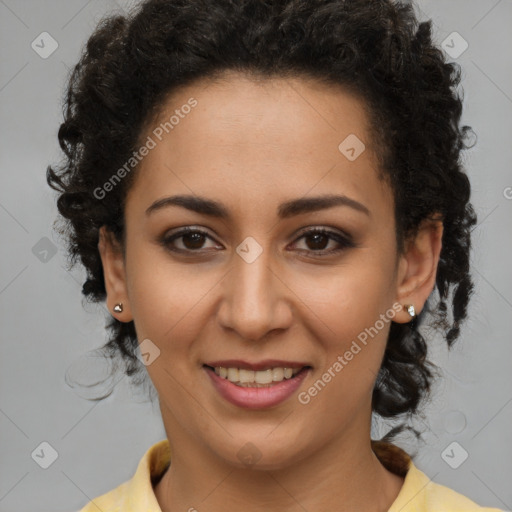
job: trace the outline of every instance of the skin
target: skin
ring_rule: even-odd
[[[390,322],[306,405],[299,402],[296,395],[310,387],[349,348],[353,340],[396,303],[413,304],[419,313],[434,287],[443,230],[441,221],[424,223],[401,256],[396,248],[393,194],[387,183],[377,178],[375,151],[369,133],[368,118],[361,100],[347,91],[300,78],[256,80],[230,71],[220,80],[200,80],[168,97],[157,123],[140,137],[143,141],[161,121],[166,120],[192,96],[199,104],[143,158],[125,204],[126,240],[125,254],[103,228],[99,245],[103,264],[109,310],[122,301],[123,313],[112,313],[122,322],[134,321],[139,342],[149,337],[161,353],[146,369],[158,393],[163,421],[171,448],[172,464],[154,490],[162,511],[190,510],[220,512],[229,507],[252,511],[387,511],[399,493],[404,480],[385,469],[370,448],[371,396],[389,332]],[[275,407],[252,411],[232,405],[218,394],[201,365],[209,361],[228,358],[255,361],[271,358],[308,362],[313,368],[295,395]],[[326,194],[344,194],[368,207],[369,215],[348,206],[339,206],[282,219],[277,217],[277,206],[288,200]],[[231,217],[222,220],[175,206],[158,209],[148,216],[145,211],[155,200],[176,194],[193,194],[221,202],[229,211]],[[316,226],[349,233],[356,245],[322,257],[314,255],[340,247],[336,240],[305,237],[298,230]],[[161,244],[162,237],[188,225],[208,231],[209,237],[176,239],[173,246],[188,251],[189,256],[172,252]],[[355,161],[349,161],[337,147],[350,134],[356,134],[367,148]],[[251,264],[242,259],[235,250],[250,235],[264,251]],[[236,454],[249,441],[262,455],[254,466],[246,467]],[[401,309],[392,320],[403,323],[411,321],[408,313]]]

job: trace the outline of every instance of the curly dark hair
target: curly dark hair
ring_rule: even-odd
[[[357,93],[368,110],[380,162],[379,178],[388,180],[394,194],[398,249],[402,253],[406,239],[416,233],[421,222],[441,215],[444,230],[435,288],[422,312],[409,324],[392,323],[383,361],[373,392],[372,411],[384,418],[416,413],[421,400],[429,394],[435,367],[427,358],[427,345],[419,329],[426,316],[440,330],[449,348],[458,337],[473,287],[469,271],[470,233],[477,220],[470,200],[470,184],[462,164],[461,151],[471,146],[466,143],[471,127],[460,125],[463,99],[457,88],[460,82],[460,66],[447,61],[442,51],[433,43],[431,21],[419,22],[411,5],[390,0],[148,0],[135,7],[128,15],[111,14],[102,19],[87,43],[68,80],[64,117],[57,136],[65,156],[59,168],[47,167],[47,183],[60,193],[56,205],[65,222],[61,232],[66,236],[71,267],[80,259],[88,274],[82,292],[90,301],[99,302],[106,298],[102,265],[97,246],[100,226],[106,226],[124,247],[124,202],[136,169],[104,198],[98,199],[93,192],[140,147],[141,133],[156,118],[167,94],[196,80],[218,76],[226,71],[237,71],[257,78],[286,77],[312,78]],[[127,376],[148,375],[136,355],[137,341],[133,322],[123,323],[112,317],[107,327],[112,337],[102,349],[113,359],[120,354]],[[439,296],[436,304],[432,304],[434,292]]]

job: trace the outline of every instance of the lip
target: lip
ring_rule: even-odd
[[[307,366],[311,367],[310,363],[304,362],[287,361],[274,359],[269,359],[258,362],[252,363],[242,360],[237,360],[231,359],[229,360],[221,360],[204,363],[208,366],[213,367],[238,368],[256,371],[279,367],[288,368],[301,368]]]
[[[295,393],[311,370],[310,366],[297,373],[294,377],[284,380],[269,387],[265,387],[255,388],[238,386],[226,379],[217,375],[210,367],[205,365],[203,369],[207,374],[211,380],[215,388],[224,399],[236,406],[248,409],[262,409],[275,406],[283,402],[289,398]],[[258,365],[260,366],[268,364],[263,362]],[[228,363],[233,364],[233,360]]]

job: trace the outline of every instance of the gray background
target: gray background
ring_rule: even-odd
[[[0,0],[0,165],[2,177],[0,192],[0,220],[2,232],[0,278],[1,343],[0,370],[0,512],[68,512],[82,508],[90,499],[109,491],[132,476],[144,451],[165,436],[157,405],[150,404],[122,378],[109,398],[97,403],[84,399],[88,391],[68,386],[64,379],[67,368],[91,381],[104,370],[97,361],[83,364],[85,353],[105,343],[105,311],[102,305],[81,305],[82,270],[67,271],[64,247],[51,226],[57,215],[54,196],[45,183],[45,167],[60,160],[56,133],[62,119],[60,103],[68,70],[78,60],[80,49],[104,13],[128,7],[130,2],[71,0]],[[483,505],[512,509],[512,378],[510,373],[512,313],[512,201],[511,142],[512,129],[511,0],[440,0],[418,2],[419,16],[433,18],[438,43],[457,31],[470,46],[456,60],[462,65],[466,108],[463,122],[472,126],[479,137],[477,146],[466,153],[465,159],[473,190],[473,202],[480,219],[474,231],[473,273],[477,288],[470,309],[470,319],[451,354],[437,338],[432,344],[432,358],[445,372],[424,415],[413,424],[425,432],[423,444],[415,445],[404,439],[401,446],[419,450],[416,464],[432,479],[462,493]],[[45,30],[58,42],[58,49],[44,60],[30,45]],[[57,452],[57,459],[45,470],[35,461],[44,441]],[[469,456],[456,470],[446,463],[441,453],[460,458],[463,448]],[[448,42],[458,51],[463,41],[451,38]],[[374,436],[382,433],[385,425],[376,422]],[[52,452],[43,445],[45,457]]]

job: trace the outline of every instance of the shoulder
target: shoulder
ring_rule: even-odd
[[[425,511],[450,512],[504,512],[502,509],[480,506],[466,496],[444,485],[433,482],[423,473],[422,473],[427,483],[425,487],[424,497],[425,501]],[[421,473],[416,467],[415,470]]]
[[[83,508],[78,512],[161,512],[153,487],[154,482],[158,480],[170,464],[170,449],[168,440],[164,439],[152,445],[142,457],[132,478],[108,492],[93,499]]]
[[[92,500],[84,507],[77,512],[98,512],[99,510],[103,512],[121,512],[125,498],[128,492],[128,482],[124,482],[124,483],[110,491],[97,497]]]
[[[444,485],[435,482],[419,469],[411,462],[405,480],[404,485],[397,499],[398,508],[392,508],[389,512],[433,512],[504,512],[503,510],[495,508],[482,506],[473,501],[466,496]]]
[[[409,454],[397,446],[390,443],[379,441],[372,441],[372,448],[380,461],[388,470],[404,478],[404,482],[398,495],[388,512],[507,512],[501,509],[481,506],[462,494],[446,486],[435,482],[415,466]]]

